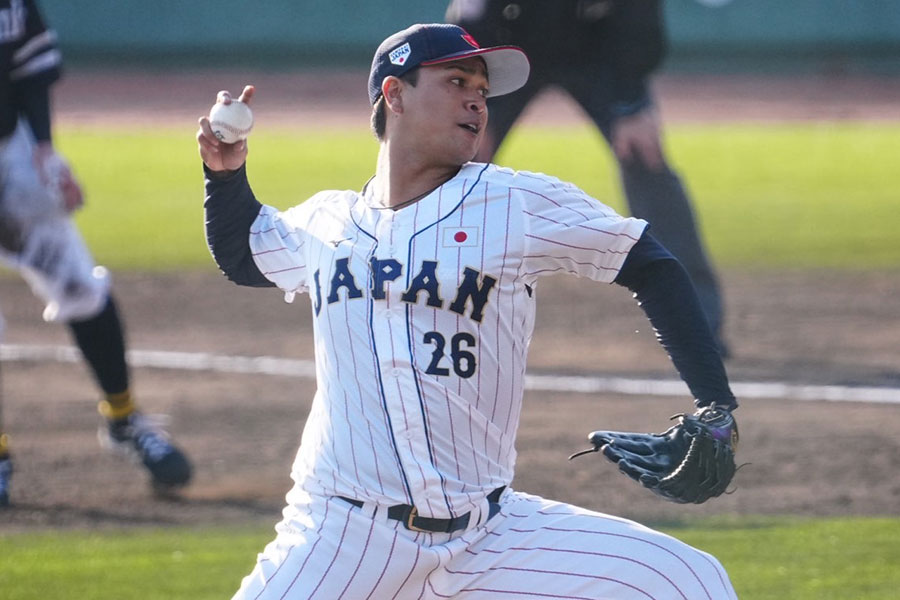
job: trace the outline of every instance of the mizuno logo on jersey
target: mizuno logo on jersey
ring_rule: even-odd
[[[390,52],[389,57],[390,62],[395,65],[401,66],[405,64],[411,52],[410,43],[406,43]]]
[[[453,300],[448,304],[441,294],[437,270],[438,262],[422,261],[417,273],[412,278],[410,284],[400,297],[402,301],[412,304],[418,304],[423,300],[425,305],[438,309],[445,308],[464,317],[469,310],[468,317],[477,322],[482,321],[490,293],[498,280],[469,267],[464,269]],[[363,292],[349,266],[349,258],[340,258],[335,261],[332,277],[324,290],[319,269],[314,273],[315,295],[314,309],[317,316],[320,312],[323,300],[329,304],[337,303],[341,298],[354,299],[363,297]],[[403,274],[403,264],[392,258],[381,260],[374,257],[370,259],[371,274],[367,272],[362,280],[369,282],[371,297],[375,300],[385,300],[387,283],[397,280]]]

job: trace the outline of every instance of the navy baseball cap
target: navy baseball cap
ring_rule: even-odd
[[[387,76],[399,77],[417,67],[431,65],[479,56],[485,61],[490,83],[489,96],[498,96],[515,91],[526,83],[530,70],[529,60],[522,49],[514,46],[502,46],[483,48],[460,26],[449,24],[417,24],[392,35],[382,42],[374,55],[368,82],[369,101],[374,105],[381,95],[381,84]]]

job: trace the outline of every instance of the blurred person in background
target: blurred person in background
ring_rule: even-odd
[[[103,395],[98,407],[103,419],[98,434],[102,446],[129,456],[147,468],[155,490],[165,492],[188,483],[192,468],[184,454],[171,443],[157,416],[146,416],[137,409],[131,390],[122,321],[113,298],[106,269],[96,265],[70,215],[84,203],[81,187],[63,157],[56,151],[52,143],[50,86],[61,77],[61,57],[54,31],[47,28],[34,0],[0,0],[0,53],[3,67],[0,76],[0,261],[21,274],[36,295],[47,304],[42,317],[49,322],[63,323],[69,328]],[[12,464],[8,437],[0,420],[0,506],[8,506]]]
[[[650,222],[654,236],[682,262],[693,281],[723,357],[728,357],[728,348],[723,338],[723,303],[717,278],[705,253],[692,207],[682,182],[669,165],[662,149],[660,120],[650,87],[650,77],[665,57],[666,41],[660,0],[453,0],[447,8],[446,21],[462,26],[484,46],[513,45],[525,49],[531,61],[531,76],[527,84],[517,92],[488,100],[489,114],[486,136],[476,160],[490,162],[518,118],[533,99],[551,85],[563,89],[585,111],[608,142],[618,163],[623,188],[631,214]]]

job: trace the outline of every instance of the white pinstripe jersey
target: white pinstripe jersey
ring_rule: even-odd
[[[511,482],[516,455],[514,441],[520,414],[527,351],[532,334],[535,311],[534,289],[540,275],[566,272],[610,283],[647,224],[641,220],[623,217],[570,184],[545,175],[516,171],[479,163],[468,163],[452,178],[423,199],[399,210],[375,208],[369,192],[325,191],[285,213],[264,205],[250,232],[250,245],[258,268],[283,291],[309,291],[314,316],[317,390],[291,476],[308,493],[347,496],[385,505],[413,504],[423,516],[446,518],[472,511],[492,489]]]

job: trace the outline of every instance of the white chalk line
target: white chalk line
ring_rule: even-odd
[[[127,357],[129,364],[134,367],[286,376],[315,379],[315,361],[264,356],[253,357],[224,355],[200,352],[184,352],[153,350],[129,350]],[[732,390],[739,399],[784,399],[804,401],[823,401],[900,404],[900,388],[891,387],[822,385],[795,384],[784,382],[731,382]],[[597,376],[533,375],[525,376],[525,388],[529,390],[555,392],[604,393],[645,396],[682,396],[690,393],[687,386],[678,379],[651,379]],[[80,353],[75,347],[68,346],[0,344],[0,361],[19,362],[50,362],[73,363],[82,361]]]

